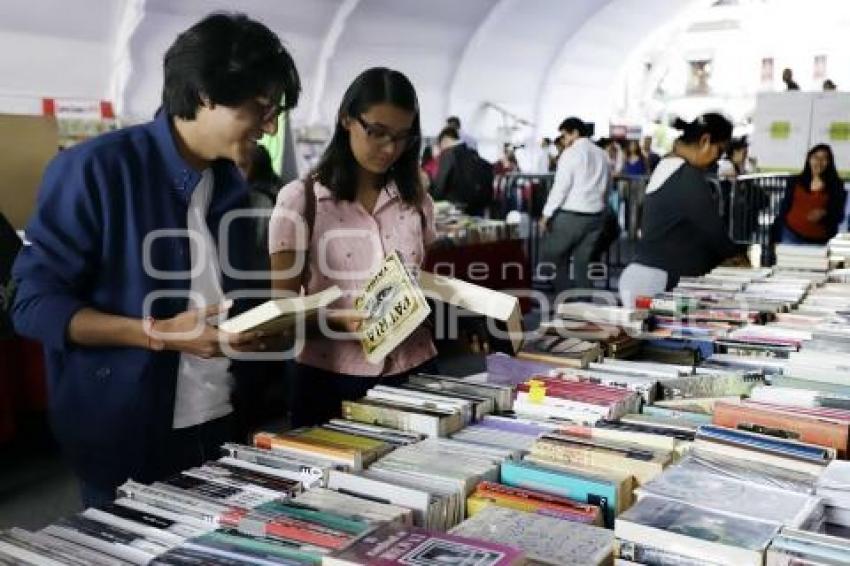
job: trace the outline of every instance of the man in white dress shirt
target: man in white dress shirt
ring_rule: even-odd
[[[563,290],[569,274],[569,258],[573,257],[573,288],[582,289],[591,287],[588,275],[588,266],[594,247],[602,232],[606,193],[610,182],[610,170],[606,152],[597,146],[587,137],[590,127],[578,118],[570,117],[563,121],[559,127],[566,147],[558,160],[554,181],[542,213],[541,227],[545,235],[541,251],[541,274],[546,278],[552,278],[557,270],[555,291]]]

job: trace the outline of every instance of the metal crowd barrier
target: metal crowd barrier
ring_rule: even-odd
[[[520,234],[526,239],[526,249],[530,265],[536,274],[540,257],[540,246],[543,235],[539,227],[539,220],[554,179],[554,174],[534,174],[511,173],[495,177],[494,182],[494,199],[489,211],[491,218],[504,219],[512,210],[523,214],[521,222],[528,224],[521,226]],[[621,175],[614,178],[609,193],[609,206],[617,221],[619,235],[606,250],[599,250],[600,260],[606,263],[609,284],[614,271],[618,271],[624,268],[632,258],[635,242],[639,239],[642,209],[645,190],[649,177]]]
[[[773,244],[773,225],[780,210],[782,201],[795,175],[786,174],[751,174],[740,176],[733,180],[707,178],[717,210],[733,241],[740,244],[760,244],[762,251],[762,265],[772,265],[774,261]],[[523,213],[527,223],[520,232],[527,241],[526,247],[531,267],[536,270],[540,257],[540,244],[543,236],[538,222],[555,174],[532,175],[520,173],[510,173],[496,178],[494,182],[494,200],[490,210],[491,217],[504,219],[511,210]],[[609,284],[612,274],[625,267],[633,258],[635,243],[640,239],[643,205],[649,176],[615,176],[612,181],[609,204],[616,217],[620,232],[619,236],[603,254],[609,273]]]
[[[729,198],[727,218],[730,239],[740,244],[761,244],[763,265],[772,265],[774,260],[772,230],[774,222],[779,213],[784,196],[794,176],[786,174],[755,174],[739,176],[735,181],[730,182]]]

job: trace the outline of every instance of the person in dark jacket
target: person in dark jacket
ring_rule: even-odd
[[[244,260],[254,220],[243,213],[241,220],[231,213],[248,206],[248,192],[237,164],[245,164],[262,133],[275,134],[279,114],[297,103],[301,85],[293,60],[273,31],[244,15],[220,13],[210,15],[179,35],[165,54],[162,106],[152,122],[105,134],[59,153],[44,172],[35,214],[25,230],[29,242],[17,258],[12,274],[18,286],[12,316],[18,333],[44,343],[47,364],[49,414],[52,427],[80,482],[84,506],[97,506],[114,498],[116,487],[129,478],[143,482],[157,481],[216,456],[221,443],[232,439],[234,374],[225,352],[263,350],[266,337],[253,332],[230,334],[219,331],[209,319],[223,313],[232,294],[249,287]]]
[[[619,287],[624,306],[632,306],[636,297],[643,295],[652,296],[675,286],[681,276],[699,276],[705,274],[725,260],[744,251],[732,242],[720,217],[709,186],[705,178],[705,170],[716,162],[731,138],[732,124],[722,115],[708,112],[689,123],[677,119],[675,127],[683,132],[676,142],[672,153],[660,161],[647,186],[643,212],[642,237],[638,243],[635,258],[622,274]]]
[[[803,170],[788,186],[773,228],[774,241],[789,244],[806,244],[823,245],[836,235],[843,219],[847,197],[847,193],[837,171],[831,146],[824,144],[819,144],[810,149],[807,155]]]
[[[433,184],[432,196],[436,200],[448,200],[462,207],[465,213],[474,216],[481,216],[492,199],[492,190],[493,174],[492,167],[481,159],[476,151],[463,142],[457,129],[447,126],[438,134],[438,145],[440,149],[438,172]],[[489,173],[484,169],[490,167]]]

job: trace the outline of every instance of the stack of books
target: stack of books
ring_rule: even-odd
[[[850,233],[839,233],[829,241],[827,245],[829,253],[829,257],[834,260],[843,262],[846,265],[850,265]]]
[[[521,548],[528,559],[534,563],[576,566],[592,566],[610,564],[613,556],[614,538],[611,531],[596,526],[563,520],[553,517],[495,506],[489,506],[451,530],[452,534],[495,542]]]
[[[647,329],[649,313],[646,309],[635,309],[581,302],[559,304],[554,319],[541,321],[540,330],[547,336],[557,336],[567,339],[590,341],[598,344],[604,356],[612,358],[627,358],[635,356],[641,342],[636,338]]]
[[[602,518],[599,507],[580,503],[569,499],[533,490],[506,486],[501,484],[484,481],[477,485],[474,492],[467,498],[467,517],[473,517],[489,506],[495,506],[548,516],[570,521],[596,525],[602,525]]]
[[[818,478],[816,492],[819,497],[823,498],[826,506],[826,523],[837,530],[850,529],[850,462],[842,461],[832,461]]]
[[[838,458],[846,458],[848,453],[848,438],[850,438],[850,411],[839,409],[802,407],[790,405],[782,405],[757,401],[744,400],[737,403],[721,402],[715,405],[713,424],[729,428],[746,430],[757,433],[765,432],[775,436],[782,436],[803,442],[835,450]]]
[[[478,422],[463,429],[452,435],[453,439],[466,442],[510,449],[522,453],[527,453],[538,438],[547,432],[556,428],[558,424],[554,423],[542,422],[513,417],[493,416],[488,415]]]
[[[616,520],[615,532],[621,557],[638,563],[655,564],[719,564],[733,566],[763,566],[767,548],[780,529],[777,524],[719,512],[681,501],[646,495]]]
[[[429,493],[433,500],[442,502],[445,512],[438,528],[448,528],[463,520],[466,499],[480,481],[498,481],[500,465],[505,460],[519,457],[518,451],[446,439],[429,438],[419,444],[398,449],[380,460],[362,473],[363,477],[383,482],[389,485],[403,486]]]
[[[556,366],[586,367],[588,363],[597,361],[603,356],[603,351],[598,342],[572,337],[565,337],[540,331],[536,336],[528,338],[516,357],[522,360],[540,362]]]
[[[517,392],[514,404],[514,410],[518,415],[546,419],[553,419],[581,424],[592,424],[600,419],[615,419],[625,414],[639,411],[642,400],[640,395],[627,389],[605,386],[594,383],[541,376],[527,381],[517,386]]]
[[[544,435],[533,447],[529,459],[539,463],[559,465],[578,465],[610,471],[623,472],[632,477],[639,486],[659,475],[674,459],[671,451],[644,446],[621,440],[614,440],[591,436],[574,435],[566,431],[559,431]]]
[[[494,542],[413,527],[402,527],[395,525],[387,525],[363,537],[347,548],[322,559],[323,566],[345,566],[378,565],[387,566],[453,564],[489,566],[519,566],[525,563],[525,554],[519,549],[500,542]]]
[[[366,397],[353,401],[343,401],[342,412],[345,419],[368,424],[378,425],[428,436],[447,436],[458,431],[471,422],[475,415],[475,402],[471,399],[420,390],[385,386],[379,386],[368,391]]]
[[[437,238],[448,240],[456,244],[482,243],[518,239],[519,235],[519,225],[500,220],[479,218],[467,215],[454,204],[447,201],[439,201],[434,203],[434,209]]]
[[[781,531],[773,540],[766,554],[768,564],[845,564],[850,563],[850,541],[844,532],[842,537],[819,533],[787,528]]]
[[[818,271],[826,272],[830,269],[829,246],[778,244],[775,249],[776,257],[776,267],[789,270],[795,270]]]

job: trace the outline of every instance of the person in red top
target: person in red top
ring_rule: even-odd
[[[808,152],[803,171],[788,187],[774,226],[774,234],[775,240],[782,243],[823,245],[836,234],[843,219],[847,195],[835,165],[833,153],[829,145],[820,144],[815,146]]]

